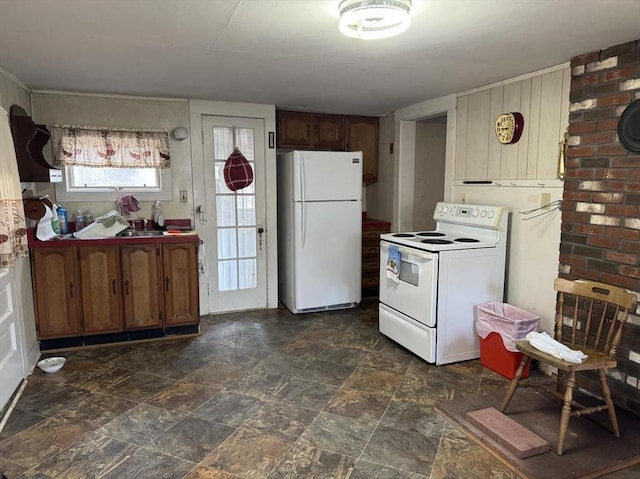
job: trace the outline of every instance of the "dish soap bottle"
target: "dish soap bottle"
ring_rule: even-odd
[[[161,204],[159,200],[156,200],[152,208],[152,218],[156,229],[164,229],[164,216]]]
[[[57,214],[59,223],[60,233],[63,234],[67,234],[68,232],[68,212],[63,206],[59,205],[57,207]]]

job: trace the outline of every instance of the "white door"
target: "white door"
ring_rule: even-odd
[[[198,231],[204,243],[206,254],[205,275],[201,276],[201,281],[205,281],[208,294],[209,313],[260,308],[267,307],[266,255],[267,250],[265,229],[265,163],[264,126],[262,120],[244,118],[203,116],[202,120],[203,136],[205,199],[204,211],[199,217]],[[233,192],[226,187],[223,171],[225,162],[235,147],[238,147],[250,163],[254,173],[254,181],[249,187]]]
[[[13,286],[13,275],[11,269],[0,269],[0,411],[4,407],[23,378],[22,354],[21,349],[22,345],[19,336],[19,330],[16,295]]]

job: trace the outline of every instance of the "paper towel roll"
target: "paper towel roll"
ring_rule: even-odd
[[[38,240],[44,241],[52,239],[57,236],[54,230],[53,230],[51,221],[53,217],[53,213],[52,209],[48,205],[44,205],[45,209],[45,213],[43,217],[39,220],[36,231],[36,236]]]

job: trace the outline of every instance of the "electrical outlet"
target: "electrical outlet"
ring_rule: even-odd
[[[466,204],[468,203],[468,194],[466,193],[462,193],[461,196],[461,203]]]
[[[187,190],[180,190],[179,193],[180,199],[180,203],[188,203],[188,194]]]
[[[549,203],[551,202],[550,197],[550,193],[542,193],[541,196],[541,204],[540,206],[545,209],[549,209]]]

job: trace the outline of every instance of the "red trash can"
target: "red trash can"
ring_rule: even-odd
[[[518,351],[515,345],[517,340],[524,339],[529,332],[538,330],[540,317],[529,312],[516,307],[507,303],[491,302],[475,306],[476,322],[476,330],[480,338],[480,359],[483,366],[509,379],[513,379],[522,359],[523,354]],[[523,373],[522,378],[529,377],[529,363]]]

